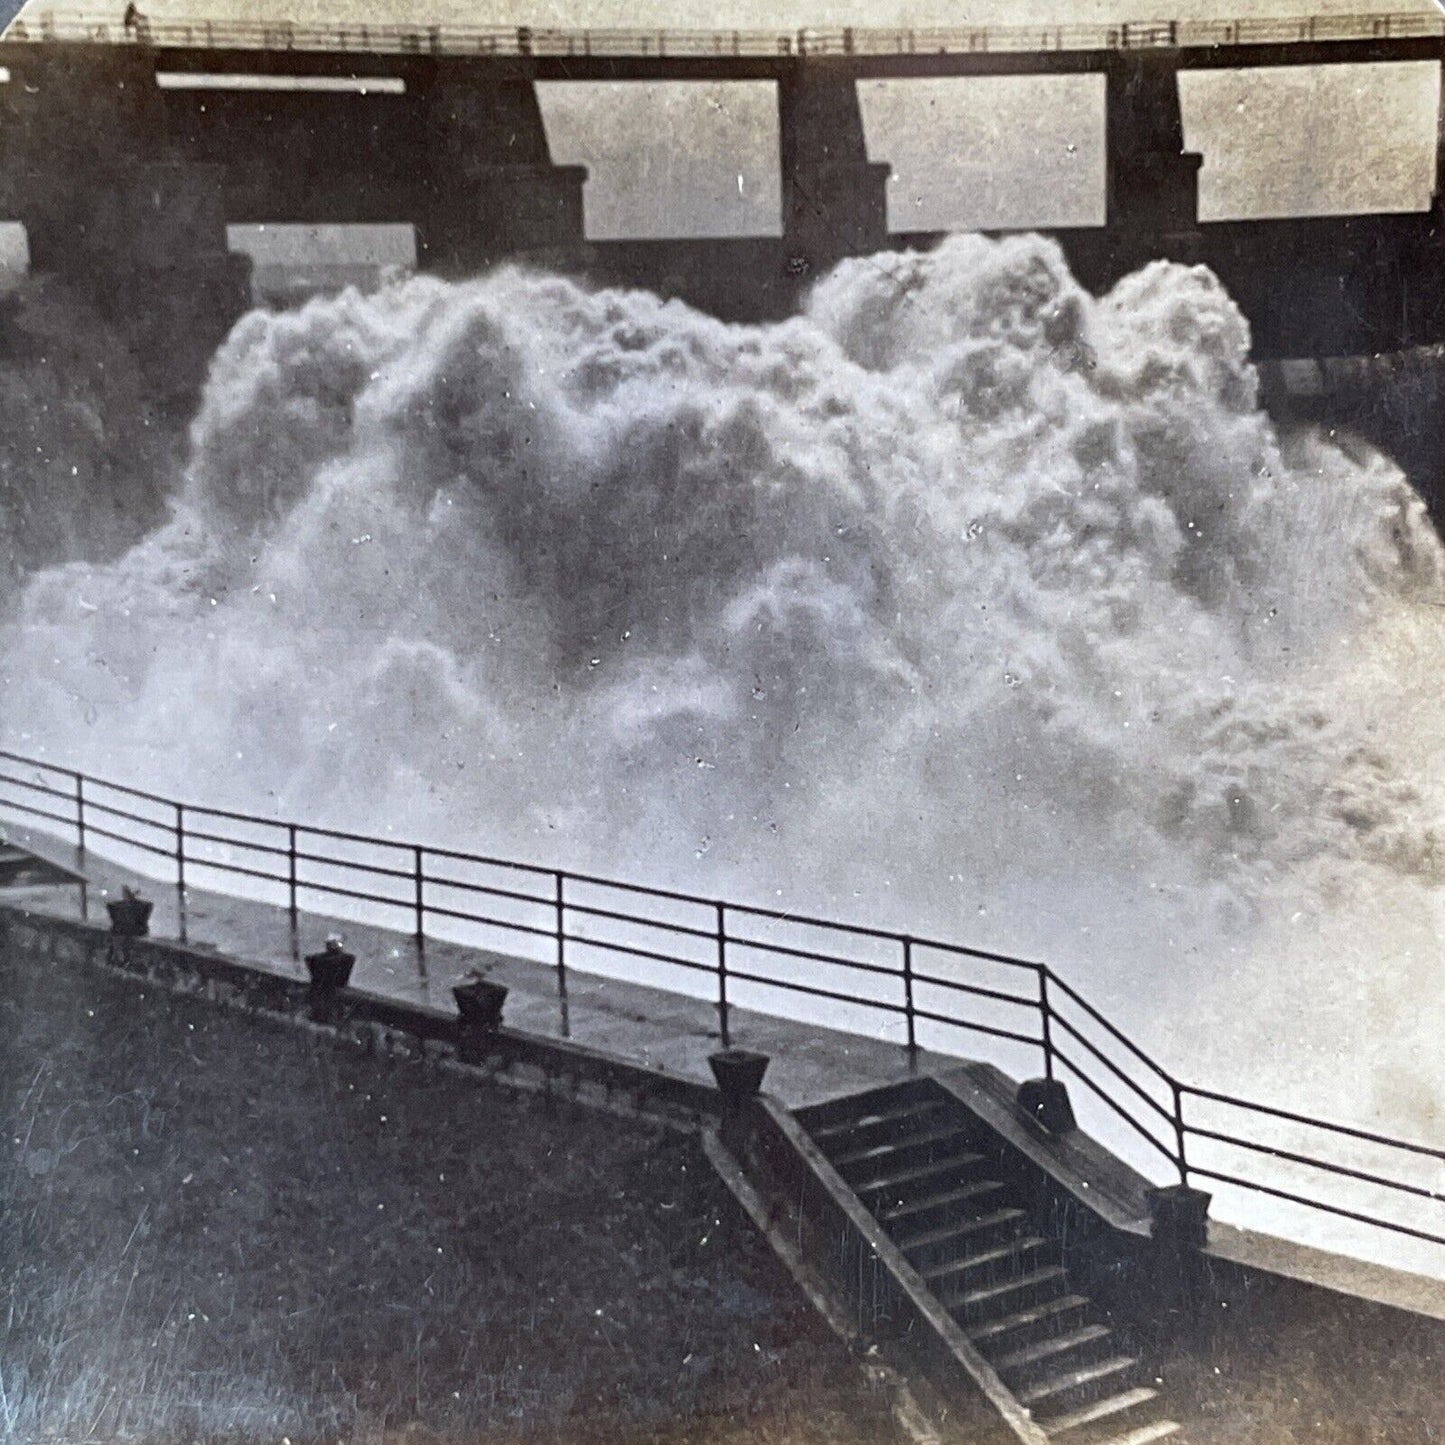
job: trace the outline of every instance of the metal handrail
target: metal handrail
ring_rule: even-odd
[[[113,12],[30,15],[12,22],[0,38],[7,44],[69,43],[122,45],[140,48],[328,52],[411,55],[640,58],[781,58],[1060,52],[1100,52],[1433,38],[1445,38],[1445,16],[1432,8],[1400,12],[1147,22],[916,28],[834,27],[798,31],[610,28],[583,29],[450,25],[341,25],[224,21],[172,18],[118,24]]]
[[[1047,964],[966,945],[718,899],[601,876],[188,803],[0,748],[0,809],[74,829],[82,856],[89,834],[172,862],[183,899],[188,870],[208,869],[284,886],[293,930],[303,893],[344,899],[407,912],[424,947],[428,920],[449,919],[553,944],[559,994],[565,1004],[568,967],[589,948],[714,979],[720,1035],[726,1047],[732,1036],[728,984],[746,983],[867,1009],[881,1018],[906,1020],[908,1047],[915,1051],[920,1020],[1039,1050],[1046,1077],[1065,1069],[1165,1159],[1183,1182],[1211,1180],[1443,1245],[1445,1236],[1229,1171],[1222,1159],[1190,1163],[1189,1142],[1304,1166],[1405,1199],[1445,1204],[1445,1192],[1330,1156],[1327,1146],[1311,1154],[1271,1139],[1261,1126],[1279,1122],[1416,1159],[1445,1164],[1443,1149],[1181,1083]],[[916,970],[920,948],[964,963],[1026,971],[1033,977],[1017,992],[989,983]],[[712,961],[587,932],[589,922],[625,926],[693,945],[716,945]],[[684,905],[707,913],[709,926],[603,905],[599,890],[632,900]],[[455,877],[457,863],[535,877],[548,891],[536,894]],[[1255,1126],[1253,1138],[1186,1117],[1185,1103],[1237,1110]],[[1037,1017],[1037,1031],[1003,1027],[968,1006],[980,1004],[1019,1008]],[[300,863],[379,880],[376,886],[351,888],[299,874]],[[864,958],[809,947],[803,935],[818,931],[868,947]],[[862,994],[847,979],[859,973],[898,983],[897,997]],[[447,907],[426,897],[426,888],[459,890],[479,900],[473,908]],[[386,849],[387,864],[339,855],[327,842]],[[738,966],[751,959],[813,965],[806,976]],[[1126,1067],[1131,1063],[1170,1091],[1171,1104],[1160,1103]],[[533,911],[531,923],[483,910],[490,899]],[[107,800],[107,794],[165,809],[166,818],[152,818]],[[915,998],[918,987],[948,990],[948,1004],[930,1009]],[[794,930],[791,941],[756,936],[759,920]],[[392,880],[415,885],[409,897],[377,893],[374,887]],[[205,856],[217,847],[247,850],[247,863]],[[226,822],[261,831],[261,836],[227,836]],[[879,962],[881,943],[897,950],[897,964]],[[409,854],[409,868],[395,865],[396,853]],[[170,837],[170,847],[153,841],[156,830]],[[1085,1068],[1080,1048],[1103,1073]],[[187,817],[207,822],[205,829],[187,827]],[[285,841],[261,841],[268,831]],[[21,789],[29,802],[8,794]]]

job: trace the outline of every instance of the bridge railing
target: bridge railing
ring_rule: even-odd
[[[12,22],[2,37],[7,44],[88,43],[183,49],[331,52],[395,55],[505,56],[667,58],[934,55],[995,53],[1088,52],[1445,38],[1445,16],[1435,9],[1402,12],[1146,22],[918,28],[841,27],[790,31],[611,28],[581,29],[453,25],[317,24],[169,18],[124,24],[112,11],[47,13]]]
[[[0,750],[0,815],[74,840],[82,855],[98,839],[107,855],[150,876],[170,874],[181,898],[197,882],[247,895],[286,909],[294,932],[301,910],[360,909],[368,921],[411,933],[420,947],[441,934],[551,966],[563,1004],[574,970],[596,979],[620,968],[628,979],[711,1002],[724,1046],[732,1043],[737,1009],[814,1017],[825,1003],[827,1025],[958,1054],[990,1055],[1011,1066],[1076,1083],[1134,1147],[1122,1150],[1151,1178],[1219,1184],[1283,1204],[1445,1246],[1445,1150],[1183,1083],[1049,965],[960,944],[503,858],[188,803],[17,753]]]

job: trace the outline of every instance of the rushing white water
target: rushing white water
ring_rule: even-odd
[[[930,253],[849,261],[818,285],[799,316],[771,327],[730,327],[673,303],[507,270],[464,286],[422,279],[243,320],[216,359],[169,520],[116,560],[36,569],[7,602],[0,725],[5,744],[186,796],[920,928],[1050,956],[1189,1078],[1313,1101],[1323,1111],[1437,1138],[1445,1074],[1419,1041],[1437,1037],[1442,731],[1434,681],[1445,672],[1445,555],[1417,497],[1389,461],[1305,435],[1282,442],[1258,406],[1245,322],[1209,272],[1157,263],[1095,300],[1077,286],[1051,242],[959,237]]]

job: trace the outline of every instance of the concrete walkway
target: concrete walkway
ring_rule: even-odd
[[[341,932],[359,960],[353,977],[359,986],[388,996],[450,1009],[450,984],[478,963],[490,965],[490,976],[509,986],[505,1021],[514,1028],[545,1037],[564,1037],[685,1079],[713,1083],[706,1057],[720,1047],[716,1007],[680,994],[568,969],[568,1005],[559,1000],[556,971],[543,965],[432,939],[420,950],[409,934],[303,911],[294,934],[285,908],[188,887],[183,918],[177,889],[23,827],[0,823],[0,842],[8,841],[87,881],[84,888],[64,881],[36,882],[28,869],[9,887],[0,873],[0,900],[46,914],[105,922],[104,904],[128,884],[155,901],[151,931],[289,978],[306,978],[303,955],[320,947],[329,932]],[[912,1062],[905,1047],[734,1007],[730,1021],[732,1043],[771,1055],[766,1089],[790,1108],[798,1109],[926,1072],[968,1085],[972,1075],[967,1061],[922,1050]],[[1211,1219],[1208,1252],[1220,1259],[1445,1321],[1445,1282],[1333,1253]]]
[[[560,998],[556,970],[537,963],[430,938],[422,949],[409,934],[303,911],[294,934],[286,909],[188,886],[183,903],[177,889],[110,862],[91,849],[86,854],[41,832],[3,823],[0,837],[88,880],[86,886],[54,882],[0,889],[0,899],[43,913],[105,922],[104,904],[130,885],[154,901],[152,935],[179,940],[290,978],[306,978],[303,955],[319,949],[330,932],[340,933],[358,960],[352,979],[361,988],[399,999],[450,1009],[452,983],[476,965],[488,964],[490,977],[509,987],[505,1022],[518,1029],[545,1037],[564,1037],[683,1078],[713,1083],[706,1057],[721,1047],[716,1007],[707,1001],[568,968],[566,1006]],[[734,1007],[730,1012],[731,1044],[771,1055],[766,1089],[794,1109],[909,1077],[915,1070],[938,1071],[959,1061],[921,1051],[913,1061],[900,1045]]]

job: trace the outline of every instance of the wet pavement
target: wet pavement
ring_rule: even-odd
[[[451,1009],[450,986],[474,967],[485,966],[490,978],[507,986],[506,1021],[510,1027],[544,1037],[565,1038],[683,1078],[713,1083],[707,1056],[721,1047],[718,1010],[712,1002],[567,967],[564,1000],[555,967],[431,938],[421,947],[409,933],[303,910],[293,932],[287,908],[188,886],[184,893],[89,851],[85,853],[39,832],[10,824],[0,826],[0,837],[86,879],[84,887],[59,880],[0,885],[0,902],[22,905],[40,913],[105,922],[104,905],[129,885],[154,902],[151,935],[178,940],[289,978],[305,978],[304,954],[320,949],[329,933],[339,933],[358,958],[352,981],[366,990],[407,1001]],[[958,1060],[920,1050],[913,1059],[902,1045],[733,1006],[729,1014],[730,1044],[770,1055],[766,1089],[793,1109],[957,1064]]]

